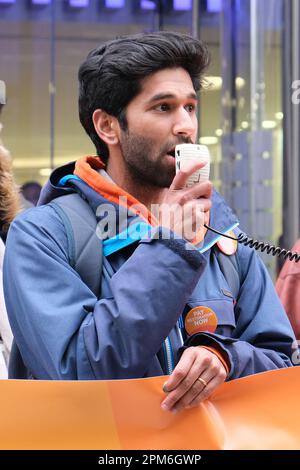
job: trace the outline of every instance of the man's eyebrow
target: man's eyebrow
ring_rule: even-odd
[[[159,93],[150,98],[150,100],[146,103],[150,104],[154,102],[159,101],[166,99],[176,99],[177,97],[176,95],[169,93]],[[196,93],[192,92],[185,97],[188,99],[192,99],[196,101],[198,100]]]

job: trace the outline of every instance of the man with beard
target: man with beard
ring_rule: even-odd
[[[11,377],[21,377],[16,362],[22,358],[28,374],[37,379],[115,379],[145,377],[170,374],[164,386],[165,396],[161,407],[174,412],[197,405],[206,398],[225,380],[291,365],[293,334],[264,266],[250,248],[232,246],[228,251],[220,238],[204,230],[202,221],[207,220],[223,234],[237,227],[239,222],[209,181],[185,188],[188,177],[203,165],[197,163],[175,175],[174,150],[178,143],[195,143],[197,131],[197,93],[200,89],[203,73],[209,62],[206,48],[201,41],[177,33],[159,32],[131,36],[111,41],[92,51],[79,69],[79,112],[81,123],[95,145],[98,157],[88,156],[55,171],[43,191],[39,206],[18,218],[11,228],[7,246],[5,290],[9,314],[18,351],[11,363]],[[97,233],[103,240],[104,253],[100,295],[95,295],[75,270],[70,260],[70,240],[64,215],[52,202],[56,196],[74,191],[80,194],[98,222]],[[230,275],[230,256],[237,265]],[[233,275],[238,276],[238,283],[230,282]]]

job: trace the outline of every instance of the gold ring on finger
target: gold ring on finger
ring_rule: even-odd
[[[205,388],[207,386],[207,382],[202,378],[200,377],[197,379],[200,383],[201,381],[201,383]]]

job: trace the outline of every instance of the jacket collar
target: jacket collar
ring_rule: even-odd
[[[97,170],[106,168],[104,164],[99,157],[89,156],[81,157],[77,162],[73,162],[56,169],[51,175],[41,194],[39,205],[48,203],[53,199],[62,195],[74,192],[80,192],[85,199],[87,200],[95,212],[100,202],[108,201],[117,207],[121,205],[140,217],[143,221],[155,226],[159,224],[157,221],[144,205],[124,190],[101,175]],[[209,225],[222,233],[226,233],[234,227],[238,225],[238,220],[236,216],[226,203],[220,194],[214,190],[212,197],[212,207],[210,213],[210,220]],[[220,237],[212,232],[208,231],[205,236],[203,246],[205,251],[215,244]],[[75,175],[75,180],[70,176],[70,182],[67,186],[61,187],[59,182],[67,175]]]

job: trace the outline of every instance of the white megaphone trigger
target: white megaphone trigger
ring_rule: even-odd
[[[204,167],[198,170],[191,175],[188,179],[186,183],[186,187],[190,187],[199,182],[203,182],[209,179],[210,165],[210,156],[208,148],[204,145],[196,144],[180,144],[175,147],[175,158],[176,172],[189,166],[191,162],[199,162],[206,161],[207,163]]]

